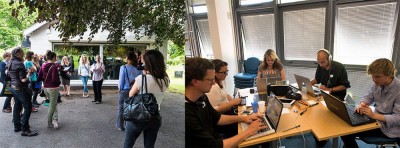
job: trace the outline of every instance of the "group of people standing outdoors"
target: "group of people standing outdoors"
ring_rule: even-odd
[[[215,59],[211,61],[201,58],[188,58],[185,62],[185,115],[185,131],[186,147],[236,147],[248,137],[256,133],[260,130],[266,128],[262,125],[258,115],[240,116],[232,113],[232,109],[236,106],[240,105],[241,99],[234,98],[227,93],[224,89],[226,86],[224,81],[228,74],[228,63],[219,59]],[[374,84],[365,96],[361,100],[360,105],[356,107],[355,112],[366,115],[371,118],[376,120],[382,125],[380,129],[372,130],[341,137],[344,143],[345,147],[358,147],[354,137],[373,135],[388,138],[399,138],[400,132],[399,128],[400,124],[400,92],[400,80],[396,77],[397,71],[393,63],[389,59],[382,58],[374,61],[367,67],[367,74],[372,76]],[[339,99],[343,100],[350,85],[344,64],[332,60],[332,56],[327,49],[322,49],[317,52],[317,60],[318,64],[314,79],[311,80],[311,85],[320,84],[320,89],[328,92]],[[281,77],[282,80],[286,80],[286,76],[283,64],[280,61],[274,50],[268,49],[264,55],[263,60],[258,69],[257,78],[277,77]],[[250,124],[248,129],[240,133],[237,133],[237,122],[245,122]],[[326,143],[326,141],[318,141],[316,138],[316,145],[322,148]],[[373,112],[369,106],[374,103],[376,106]]]
[[[36,96],[42,88],[49,101],[48,114],[48,128],[59,129],[57,102],[57,98],[61,95],[58,88],[62,84],[64,87],[64,95],[68,97],[71,96],[70,91],[70,85],[71,75],[74,71],[72,62],[65,56],[58,63],[56,53],[48,50],[44,57],[46,61],[41,61],[37,59],[37,55],[30,51],[25,54],[22,48],[19,47],[12,49],[11,53],[6,52],[4,55],[4,63],[0,63],[0,69],[3,72],[8,69],[8,71],[0,75],[11,75],[12,91],[15,102],[13,107],[6,102],[10,102],[11,98],[8,96],[2,112],[11,112],[11,108],[13,108],[14,131],[18,132],[22,130],[22,136],[35,136],[39,133],[30,129],[29,120],[32,110],[32,104],[36,104]],[[145,147],[153,147],[157,138],[158,131],[162,123],[161,117],[145,122],[141,122],[125,121],[123,117],[123,110],[124,100],[139,94],[145,93],[146,91],[142,89],[142,74],[146,77],[147,85],[147,93],[153,93],[157,101],[159,110],[164,97],[164,93],[169,85],[170,81],[166,71],[166,65],[163,54],[157,50],[147,50],[143,53],[130,51],[126,53],[125,58],[126,64],[120,67],[118,86],[118,106],[116,126],[118,130],[125,131],[125,135],[124,148],[133,147],[135,141],[142,132],[144,133],[144,143]],[[80,75],[83,85],[83,92],[82,97],[89,97],[89,93],[87,85],[88,79],[92,78],[93,84],[94,100],[91,102],[102,103],[102,94],[101,90],[102,86],[105,67],[99,54],[95,58],[96,61],[90,66],[88,56],[84,54],[80,56],[78,71],[78,75]],[[41,88],[33,89],[37,82],[41,82]],[[24,109],[21,119],[22,106]]]

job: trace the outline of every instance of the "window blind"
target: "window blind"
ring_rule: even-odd
[[[395,18],[396,2],[358,6],[338,6],[337,19],[335,33],[334,56],[334,60],[338,61],[344,64],[361,65],[367,65],[377,58],[386,58],[391,59],[393,47],[395,26]]]
[[[203,58],[209,58],[209,59],[213,58],[213,52],[211,42],[209,27],[209,24],[207,19],[202,19],[200,20],[196,20],[198,31],[199,40],[200,42],[201,54]]]
[[[275,28],[274,15],[272,14],[259,14],[261,15],[242,16],[241,18],[243,31],[244,53],[244,58],[246,59],[250,57],[256,57],[260,59],[261,60],[263,60],[263,56],[265,52],[267,49],[271,49],[275,50],[276,47],[275,42]]]
[[[289,11],[283,12],[284,46],[284,59],[287,60],[314,61],[316,61],[316,53],[319,49],[324,48],[325,24],[325,8],[316,8],[314,9],[299,10],[293,11]]]

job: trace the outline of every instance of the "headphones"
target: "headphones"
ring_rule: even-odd
[[[332,56],[328,50],[324,49],[320,49],[317,53],[318,54],[321,52],[326,52],[324,53],[328,54],[328,58],[329,64],[330,64],[332,60]]]

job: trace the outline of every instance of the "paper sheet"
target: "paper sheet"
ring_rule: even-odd
[[[283,108],[282,113],[283,114],[290,113],[290,110],[287,108]]]

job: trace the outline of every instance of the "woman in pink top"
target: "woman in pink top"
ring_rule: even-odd
[[[39,72],[39,78],[42,82],[43,80],[44,90],[47,97],[48,95],[49,101],[50,99],[48,110],[48,128],[53,128],[58,129],[59,125],[58,124],[58,119],[57,102],[59,90],[59,86],[61,83],[60,79],[59,72],[60,65],[56,63],[56,54],[53,52],[49,51],[46,55],[47,61],[47,63],[43,64]]]

